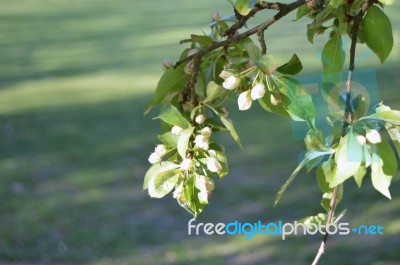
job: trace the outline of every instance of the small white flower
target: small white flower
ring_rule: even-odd
[[[233,75],[233,73],[229,71],[223,70],[219,75],[219,77],[223,79],[227,79],[229,77]]]
[[[262,98],[264,95],[266,90],[264,84],[260,83],[257,83],[251,90],[251,97],[254,101],[255,100]]]
[[[180,135],[182,134],[184,130],[180,127],[175,125],[175,126],[172,127],[171,131],[173,134]]]
[[[205,136],[201,135],[197,135],[194,141],[197,147],[201,148],[202,149],[207,150],[209,149],[209,145],[208,140]]]
[[[161,156],[165,155],[167,153],[167,149],[165,145],[164,144],[160,144],[156,146],[155,151],[157,153]]]
[[[215,12],[214,10],[211,16],[211,17],[214,21],[218,21],[221,20],[221,16],[219,12],[215,10]]]
[[[246,110],[250,108],[252,103],[252,100],[250,96],[250,91],[245,91],[240,94],[238,98],[238,104],[239,110]]]
[[[162,65],[162,69],[165,71],[173,66],[173,62],[169,59],[165,58],[167,59],[164,59]]]
[[[148,159],[148,161],[152,164],[153,164],[157,163],[161,161],[161,157],[158,153],[154,152],[152,153],[151,153]]]
[[[371,129],[373,130],[369,130],[366,134],[366,137],[369,142],[373,144],[376,144],[381,142],[381,137],[378,131],[374,129]]]
[[[366,138],[362,135],[357,135],[356,138],[358,142],[362,145],[364,145],[366,142]]]
[[[206,121],[206,117],[202,114],[200,114],[195,117],[195,121],[197,124],[201,124],[204,123],[205,119]]]
[[[209,138],[211,135],[212,131],[210,127],[207,126],[203,128],[201,132],[201,135],[205,137],[205,138]]]
[[[385,105],[381,103],[376,109],[375,107],[375,111],[378,112],[392,111],[391,110],[391,108],[390,107]]]
[[[193,160],[189,158],[185,158],[181,163],[181,169],[186,171],[191,169],[193,165]]]
[[[228,90],[232,90],[238,87],[240,83],[240,79],[233,75],[229,76],[223,83],[223,87]]]
[[[213,158],[209,158],[207,163],[207,167],[209,171],[213,172],[217,172],[222,170],[222,166],[221,165],[218,161],[217,159]]]

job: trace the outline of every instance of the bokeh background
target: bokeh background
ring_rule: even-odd
[[[151,95],[162,72],[161,63],[164,58],[176,59],[181,49],[178,42],[193,33],[201,34],[210,21],[211,12],[216,9],[224,16],[233,13],[227,1],[194,0],[143,1],[137,0],[0,0],[0,264],[90,264],[97,265],[120,264],[309,264],[319,245],[320,236],[304,236],[290,237],[283,241],[278,237],[259,236],[247,241],[244,236],[187,236],[187,223],[191,217],[169,196],[162,200],[151,199],[142,189],[143,176],[149,166],[147,158],[157,142],[159,123],[151,119],[156,112],[143,117],[143,110]],[[257,105],[245,113],[239,113],[233,101],[230,110],[245,147],[242,152],[226,134],[218,137],[226,146],[231,172],[224,180],[215,182],[217,187],[210,204],[201,216],[199,222],[293,221],[320,212],[319,200],[321,196],[313,174],[301,173],[278,206],[273,209],[273,199],[279,187],[287,178],[298,162],[298,154],[304,147],[302,142],[292,138],[290,121],[264,112]],[[331,238],[321,264],[400,265],[400,181],[397,175],[391,188],[393,200],[389,201],[374,191],[368,179],[360,191],[352,180],[345,184],[345,199],[339,208],[348,210],[343,220],[353,224],[381,224],[384,228],[384,236],[335,236]],[[293,24],[294,13],[269,29],[266,35],[270,52],[288,58],[296,52],[304,64],[303,74],[320,74],[319,54],[326,37],[318,37],[312,46],[305,38],[307,18]],[[383,67],[364,47],[358,52],[365,55],[357,63],[358,69],[376,69],[380,98],[389,105],[400,110],[400,53],[399,48],[400,2],[385,8],[393,23],[395,43],[391,56]],[[273,11],[264,11],[251,25],[270,16]]]

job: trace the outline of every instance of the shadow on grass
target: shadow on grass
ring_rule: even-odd
[[[48,264],[64,262],[70,264],[267,264],[289,264],[293,259],[298,264],[308,264],[316,250],[319,238],[298,237],[286,239],[257,237],[248,241],[243,237],[187,236],[187,222],[191,217],[169,196],[161,201],[152,199],[141,189],[143,176],[148,167],[147,158],[157,141],[158,123],[141,114],[148,97],[132,97],[122,100],[99,103],[36,109],[29,112],[1,116],[0,165],[2,172],[0,188],[0,261],[28,261]],[[295,167],[297,162],[296,154],[304,148],[302,142],[291,140],[290,123],[286,120],[265,113],[256,107],[244,114],[235,110],[232,105],[232,112],[246,148],[243,154],[226,135],[219,135],[220,140],[226,144],[231,171],[225,179],[216,182],[216,190],[210,203],[198,222],[230,222],[236,220],[243,222],[284,220],[290,221],[314,214],[321,210],[317,203],[320,195],[313,175],[301,174],[277,208],[272,207],[274,197],[278,188]],[[344,255],[343,264],[365,264],[354,259],[353,253],[369,252],[368,261],[392,261],[399,258],[397,250],[400,243],[398,239],[399,230],[380,238],[368,237],[369,244],[360,244],[361,238],[350,238],[351,250],[344,247],[349,238],[340,238],[332,242],[323,264],[337,264],[336,255]],[[369,186],[366,190],[358,191],[351,182],[346,193],[344,207],[350,208],[349,221],[353,218],[359,222],[377,220],[384,225],[399,217],[400,198],[395,197],[391,203],[382,198]],[[397,181],[392,190],[393,194],[400,194],[399,186]],[[389,212],[383,212],[388,204],[398,206]],[[373,202],[376,211],[367,212]],[[356,204],[351,204],[352,199],[357,200]],[[369,247],[374,251],[364,250]]]

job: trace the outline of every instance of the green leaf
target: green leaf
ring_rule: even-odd
[[[302,6],[298,8],[295,20],[296,21],[303,17],[304,16],[308,15],[309,13],[310,15],[311,10],[306,6],[308,5],[302,5]]]
[[[154,198],[161,198],[165,196],[167,194],[174,188],[177,183],[179,179],[179,175],[180,170],[176,169],[172,170],[162,171],[151,179],[148,186],[148,191],[150,196]]]
[[[251,10],[250,4],[250,0],[237,0],[236,2],[235,9],[243,16],[247,15]]]
[[[391,183],[392,178],[397,171],[398,166],[396,158],[394,153],[387,140],[383,139],[377,146],[377,150],[372,153],[371,172],[371,178],[374,188],[388,198],[391,199],[391,196],[389,191],[389,187]]]
[[[182,64],[175,69],[171,68],[165,71],[163,75],[159,81],[153,98],[148,104],[145,109],[144,114],[146,114],[157,104],[164,102],[164,103],[169,102],[176,95],[180,92],[184,86],[189,77],[189,76],[185,74],[183,70],[186,64]]]
[[[209,102],[214,100],[220,98],[224,97],[227,93],[228,91],[226,90],[221,86],[217,84],[213,81],[210,81],[207,86],[207,97],[205,101],[205,102]]]
[[[255,64],[263,73],[267,75],[271,75],[276,71],[278,63],[274,56],[270,54],[263,54],[255,63]]]
[[[295,75],[299,73],[303,68],[302,64],[297,55],[295,54],[294,54],[290,61],[278,67],[276,70],[277,71],[283,74],[290,75]]]
[[[158,136],[158,139],[162,142],[169,147],[176,148],[178,143],[179,136],[171,132],[167,132],[163,134]]]
[[[262,55],[260,48],[255,44],[254,43],[251,38],[244,38],[240,43],[244,48],[247,52],[249,56],[250,60],[254,62],[258,60]]]
[[[201,212],[206,204],[204,204],[199,201],[198,194],[198,189],[196,189],[195,184],[195,177],[196,176],[192,175],[185,180],[184,196],[188,203],[185,205],[180,205],[183,207],[193,214],[196,219]]]
[[[328,179],[331,179],[332,173],[332,161],[330,160],[323,162],[321,166],[317,168],[316,173],[316,175],[317,181],[321,191],[324,193],[328,192],[332,190],[329,186]]]
[[[181,166],[168,161],[165,162],[163,162],[155,164],[152,165],[147,172],[144,178],[143,188],[144,190],[148,188],[149,183],[151,180],[153,178],[159,174],[165,171],[168,171],[179,168]]]
[[[391,111],[378,112],[362,118],[359,120],[368,120],[368,119],[384,121],[391,124],[400,126],[400,111],[394,110],[389,110]]]
[[[283,76],[279,76],[281,77],[274,78],[280,90],[284,95],[288,97],[289,101],[288,108],[288,112],[294,121],[309,121],[314,122],[316,115],[316,111],[312,99],[311,95],[308,94],[303,86],[300,82],[295,79],[289,77]]]
[[[322,156],[328,155],[333,153],[333,150],[326,150],[322,151],[316,150],[310,150],[306,153],[304,158],[293,172],[289,178],[281,187],[276,196],[274,206],[276,206],[280,200],[283,194],[291,183],[292,183],[295,178],[300,171],[308,162],[313,160]]]
[[[214,41],[210,36],[202,35],[198,35],[192,34],[191,37],[193,41],[199,43],[201,47],[209,46],[213,45]]]
[[[345,52],[342,47],[342,40],[340,35],[339,34],[335,34],[334,36],[330,38],[324,47],[322,53],[322,58],[321,58],[323,65],[323,69],[324,73],[331,73],[340,72],[342,71],[345,59]]]
[[[290,116],[287,110],[288,109],[289,99],[284,95],[282,95],[282,102],[279,104],[275,105],[271,103],[271,99],[269,93],[266,93],[263,98],[259,99],[258,101],[261,107],[267,111],[270,112],[275,113],[283,117],[288,117]]]
[[[398,155],[400,155],[400,131],[398,127],[392,126],[386,128],[389,134],[394,146],[396,150]]]
[[[187,151],[190,138],[194,130],[194,127],[190,126],[189,128],[185,129],[181,135],[179,137],[177,145],[177,149],[179,154],[182,158],[186,158],[186,153]]]
[[[362,27],[365,33],[366,43],[369,48],[377,55],[382,63],[386,60],[390,53],[393,47],[393,39],[392,26],[390,20],[387,16],[379,7],[375,6],[371,6],[368,10],[362,22]]]
[[[362,147],[356,138],[356,137],[352,131],[351,131],[343,137],[342,137],[336,151],[335,156],[335,161],[336,165],[333,172],[331,181],[329,180],[330,187],[332,188],[342,183],[346,180],[352,176],[357,173],[363,159],[363,152]]]
[[[232,122],[225,117],[210,105],[207,105],[219,118],[224,125],[228,130],[230,133],[232,137],[239,146],[242,150],[243,148],[239,136],[234,127]]]
[[[175,125],[180,127],[184,129],[185,129],[191,126],[190,125],[189,121],[185,118],[183,116],[179,110],[174,106],[173,105],[169,105],[167,109],[166,109],[157,117],[156,118],[160,119],[167,123],[171,125]]]
[[[362,183],[362,181],[367,172],[366,166],[365,163],[362,163],[357,171],[354,175],[354,178],[356,183],[359,188],[361,187]]]

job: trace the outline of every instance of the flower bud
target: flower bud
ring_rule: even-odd
[[[162,65],[162,69],[165,71],[173,66],[173,62],[169,59],[165,58],[167,59],[164,59]]]
[[[230,75],[223,83],[223,87],[228,90],[233,90],[238,87],[240,83],[240,79],[237,77],[233,75]]]
[[[195,62],[191,61],[187,63],[184,68],[184,72],[189,75],[190,74],[194,73],[193,72],[194,67],[194,63]]]
[[[201,132],[201,135],[205,137],[205,138],[209,138],[210,137],[212,132],[211,128],[207,126],[208,127],[203,128]]]
[[[213,158],[209,158],[207,163],[207,167],[209,171],[213,172],[217,172],[222,170],[222,166],[221,165],[218,161],[217,159]]]
[[[391,111],[391,108],[390,107],[383,104],[380,104],[376,109],[375,107],[375,111],[378,113],[380,112]]]
[[[214,10],[211,16],[211,17],[213,21],[217,21],[221,20],[221,16],[219,12],[215,10],[215,12]]]
[[[252,100],[250,95],[250,91],[245,91],[240,94],[238,98],[238,104],[239,110],[246,110],[250,108],[252,103]]]
[[[362,135],[357,135],[356,138],[358,142],[362,145],[364,145],[366,142],[366,138]]]
[[[197,135],[194,141],[194,142],[196,145],[198,147],[202,149],[207,150],[209,149],[209,144],[207,138],[202,135]]]
[[[167,152],[166,146],[164,144],[161,144],[157,145],[155,149],[155,153],[159,154],[161,156],[165,155]]]
[[[279,94],[271,94],[270,98],[271,104],[276,106],[280,104],[282,102],[282,98],[281,94],[277,93]]]
[[[189,158],[185,158],[181,163],[181,169],[186,171],[191,169],[193,165],[193,160]]]
[[[182,134],[184,130],[180,127],[175,125],[175,126],[172,127],[171,131],[173,134],[180,135]]]
[[[208,192],[209,190],[209,192],[214,190],[215,186],[214,182],[211,178],[207,178],[206,176],[206,188]]]
[[[371,129],[373,130],[369,130],[366,134],[366,137],[369,142],[373,144],[376,144],[381,142],[381,137],[378,131],[374,129]]]
[[[195,121],[197,124],[201,124],[204,123],[205,119],[206,121],[206,117],[202,114],[200,114],[195,117]]]
[[[229,71],[223,70],[219,75],[219,77],[223,79],[227,79],[229,77],[233,75],[233,73]]]
[[[264,84],[260,83],[257,83],[251,90],[251,99],[256,100],[262,98],[264,95],[266,90]]]
[[[161,157],[158,153],[154,152],[152,153],[151,153],[148,159],[148,161],[152,164],[153,164],[157,163],[161,161]]]

